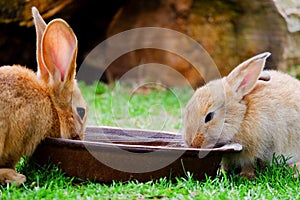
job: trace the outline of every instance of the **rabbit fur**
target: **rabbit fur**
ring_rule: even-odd
[[[225,154],[222,159],[221,168],[227,171],[241,166],[241,171],[240,175],[249,178],[255,177],[255,162],[258,160],[265,164],[272,160],[273,154],[289,157],[288,164],[299,167],[300,159],[300,125],[299,121],[300,117],[300,82],[296,79],[284,73],[273,70],[262,71],[265,65],[266,60],[270,53],[266,52],[253,57],[240,64],[226,77],[216,80],[210,82],[204,86],[197,89],[187,105],[184,116],[184,130],[183,137],[187,145],[198,148],[211,148],[231,143],[238,143],[243,146],[243,150],[239,153]]]
[[[87,109],[87,105],[78,87],[75,79],[76,67],[77,41],[76,37],[72,30],[66,22],[61,19],[54,19],[48,24],[46,24],[35,7],[32,10],[36,30],[37,40],[37,49],[36,54],[38,66],[38,72],[36,73],[29,69],[18,65],[0,67],[0,89],[1,87],[0,99],[0,183],[3,184],[14,182],[19,185],[26,181],[26,177],[16,172],[14,168],[16,164],[22,156],[32,154],[39,143],[47,136],[68,138],[83,137],[86,120]]]

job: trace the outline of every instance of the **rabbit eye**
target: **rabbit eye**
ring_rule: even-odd
[[[85,115],[85,108],[79,107],[76,108],[77,112],[78,116],[79,115],[82,120],[83,120],[83,119]]]
[[[212,120],[214,115],[214,112],[210,112],[206,115],[205,119],[205,123],[206,123]]]

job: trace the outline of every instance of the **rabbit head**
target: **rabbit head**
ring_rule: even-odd
[[[271,53],[262,53],[245,61],[239,65],[226,77],[216,80],[210,82],[204,86],[197,89],[185,108],[184,121],[184,131],[183,136],[188,146],[199,148],[210,148],[230,143],[236,134],[239,132],[247,107],[242,99],[254,89],[258,81],[268,81],[270,78],[267,72],[262,71],[264,67],[266,59]]]
[[[87,116],[87,105],[83,97],[75,79],[76,71],[77,41],[75,34],[66,22],[61,19],[55,19],[46,24],[35,7],[33,7],[32,10],[36,30],[37,42],[37,53],[36,51],[38,67],[37,76],[47,87],[53,103],[58,113],[60,123],[61,137],[68,138],[80,136],[82,139]],[[75,124],[74,130],[70,130],[70,124]]]

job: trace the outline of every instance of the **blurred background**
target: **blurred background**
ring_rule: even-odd
[[[77,63],[79,68],[90,51],[107,38],[124,31],[139,27],[163,27],[184,33],[202,45],[215,62],[222,76],[226,75],[242,61],[267,50],[273,54],[268,60],[266,67],[286,71],[290,71],[297,76],[300,63],[300,0],[256,0],[250,1],[228,0],[117,0],[108,1],[78,0],[0,0],[0,65],[22,64],[36,71],[35,46],[35,32],[32,21],[31,12],[31,7],[36,6],[47,23],[54,18],[62,18],[68,22],[77,36],[79,47]],[[123,55],[115,60],[108,68],[104,68],[103,77],[91,77],[87,76],[83,78],[88,84],[97,79],[107,83],[119,79],[129,70],[141,64],[154,63],[160,63],[156,69],[160,72],[159,67],[165,65],[169,66],[184,76],[194,88],[204,84],[203,76],[209,76],[209,69],[205,70],[200,75],[187,60],[175,54],[157,49],[140,49]],[[162,75],[158,80],[170,85],[183,84],[172,77]],[[182,41],[170,40],[168,44],[180,48],[188,48]],[[104,66],[90,65],[85,67],[90,68],[91,74],[95,69],[99,70]],[[164,41],[168,40],[168,36],[154,36],[160,40]],[[208,68],[204,64],[203,69]],[[198,57],[191,52],[192,56]]]

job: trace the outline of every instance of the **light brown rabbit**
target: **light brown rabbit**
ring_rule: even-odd
[[[197,90],[187,104],[184,119],[184,133],[183,135],[187,145],[194,147],[209,148],[231,143],[238,143],[242,145],[243,149],[241,153],[229,154],[223,157],[221,166],[225,171],[237,167],[241,167],[241,171],[240,175],[249,178],[255,177],[255,159],[265,163],[272,160],[273,153],[292,158],[287,162],[293,167],[295,163],[299,169],[300,157],[300,82],[296,79],[286,74],[276,71],[262,71],[266,60],[270,53],[262,53],[245,61],[236,67],[228,76],[221,79],[212,81]],[[258,80],[261,75],[263,76],[262,80]]]
[[[0,141],[0,183],[3,184],[13,182],[20,184],[26,181],[26,177],[24,175],[17,173],[14,169],[21,156],[32,154],[39,143],[47,136],[69,138],[82,137],[86,121],[87,107],[75,80],[76,67],[77,39],[73,32],[66,22],[60,19],[56,19],[47,24],[44,22],[37,9],[33,7],[32,11],[37,34],[37,54],[38,70],[37,74],[27,68],[17,65],[0,67]]]

